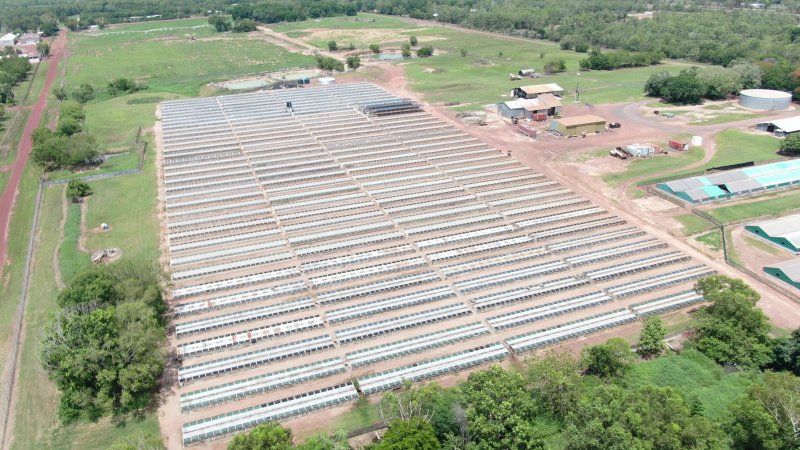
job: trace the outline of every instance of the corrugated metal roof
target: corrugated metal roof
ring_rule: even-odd
[[[790,260],[784,261],[764,268],[766,269],[771,268],[781,270],[785,274],[791,279],[796,282],[800,282],[800,258],[796,258]]]
[[[527,86],[523,86],[519,88],[528,94],[541,94],[555,92],[563,92],[564,90],[561,86],[556,83],[549,83],[545,84],[533,85]]]
[[[771,121],[759,123],[758,125],[772,125],[781,130],[785,132],[790,133],[800,131],[800,116],[793,117]]]
[[[549,108],[562,107],[561,99],[549,93],[545,93],[540,95],[536,98],[545,106]]]
[[[579,116],[569,117],[557,119],[556,121],[567,127],[571,126],[575,126],[593,124],[605,124],[605,120],[601,117],[594,115],[583,115]]]
[[[776,219],[757,222],[749,225],[759,227],[768,235],[772,237],[778,237],[783,238],[790,242],[796,247],[800,248],[800,214],[795,214]]]

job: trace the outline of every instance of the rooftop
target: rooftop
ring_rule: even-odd
[[[582,115],[580,116],[566,117],[564,118],[556,119],[557,121],[565,126],[576,126],[580,125],[589,124],[605,123],[606,121],[601,117],[594,115]]]
[[[764,268],[772,268],[780,270],[790,278],[794,281],[800,281],[800,259],[796,258],[774,264]]]
[[[757,222],[749,225],[756,226],[762,229],[764,232],[773,237],[780,237],[787,240],[797,247],[800,247],[800,214],[795,214],[776,219]]]
[[[749,96],[765,98],[774,99],[781,99],[790,98],[791,94],[786,92],[774,90],[764,89],[748,89],[740,91],[740,95],[745,95]]]
[[[533,85],[527,86],[523,86],[519,88],[528,94],[540,94],[554,92],[563,92],[564,90],[561,86],[556,83],[548,83],[546,84]]]
[[[777,128],[781,129],[785,132],[790,133],[800,131],[800,116],[793,117],[764,122],[763,122],[758,125],[765,124],[771,124]]]

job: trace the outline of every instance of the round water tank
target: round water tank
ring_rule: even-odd
[[[791,94],[786,92],[764,89],[748,89],[740,92],[739,103],[742,107],[758,110],[783,110],[788,109],[791,103]]]
[[[321,77],[323,78],[319,78],[318,81],[320,85],[327,85],[334,84],[335,82],[335,78],[333,77]]]

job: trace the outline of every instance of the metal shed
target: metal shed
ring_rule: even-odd
[[[745,230],[771,242],[781,247],[794,253],[800,253],[800,213],[780,218],[753,223],[745,226]]]
[[[600,117],[593,115],[582,115],[573,117],[552,119],[550,123],[550,129],[558,132],[566,136],[577,136],[586,133],[598,133],[604,131],[606,127],[606,120]]]
[[[765,266],[763,269],[766,273],[792,286],[797,289],[800,289],[800,259],[793,259],[769,266]]]

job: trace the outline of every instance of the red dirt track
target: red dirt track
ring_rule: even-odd
[[[11,167],[11,174],[8,182],[0,198],[0,269],[4,268],[7,262],[8,240],[9,240],[8,231],[11,215],[19,188],[20,181],[32,149],[32,133],[39,124],[43,112],[47,103],[48,93],[57,74],[58,64],[61,57],[66,40],[66,33],[63,29],[52,43],[51,50],[50,63],[46,77],[45,83],[33,107],[18,145],[17,158]]]

